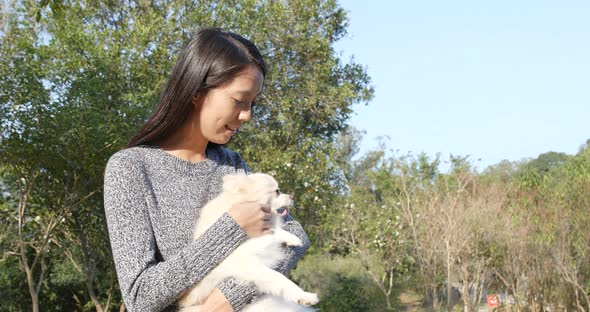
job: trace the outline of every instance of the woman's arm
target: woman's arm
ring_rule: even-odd
[[[117,153],[110,158],[105,170],[104,191],[104,205],[111,246],[118,278],[124,302],[129,311],[160,311],[178,300],[183,291],[202,279],[247,238],[246,232],[226,213],[197,240],[193,241],[172,258],[162,261],[158,252],[148,206],[146,202],[146,178],[141,166],[132,155]]]

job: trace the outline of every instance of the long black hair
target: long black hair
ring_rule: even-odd
[[[204,95],[208,90],[222,85],[232,80],[237,73],[249,65],[257,65],[261,71],[263,76],[266,76],[267,68],[259,50],[252,42],[237,34],[217,28],[203,28],[198,30],[189,42],[182,49],[172,70],[166,86],[155,109],[152,114],[136,135],[131,138],[125,148],[133,147],[141,144],[152,145],[156,141],[168,137],[182,125],[191,114],[194,107],[191,100],[198,95]]]

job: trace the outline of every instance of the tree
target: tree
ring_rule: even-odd
[[[360,132],[353,129],[340,136],[338,155],[346,185],[346,191],[341,199],[336,201],[328,213],[331,224],[325,228],[330,230],[328,235],[332,237],[331,246],[339,253],[350,254],[358,258],[361,262],[374,285],[378,287],[384,297],[387,310],[393,310],[394,288],[399,284],[398,280],[408,271],[406,260],[406,250],[407,246],[400,237],[399,216],[396,205],[386,201],[384,194],[390,191],[391,185],[387,182],[391,174],[391,168],[383,159],[384,151],[377,151],[369,154],[356,161],[351,161],[358,149],[358,144],[361,138]]]
[[[497,181],[506,184],[514,177],[518,170],[521,165],[517,162],[513,162],[506,160],[504,160],[496,164],[491,165],[485,169],[481,175],[493,181]]]
[[[307,0],[295,1],[205,0],[197,3],[182,1],[27,1],[16,1],[7,15],[3,14],[0,51],[0,147],[2,163],[7,165],[3,177],[11,196],[5,207],[12,221],[7,228],[8,234],[22,233],[19,246],[35,246],[36,249],[15,251],[23,262],[34,263],[30,276],[30,297],[34,307],[44,300],[55,310],[69,310],[46,285],[59,281],[52,273],[58,272],[58,264],[52,259],[66,259],[80,276],[87,295],[83,299],[72,289],[73,303],[80,308],[88,304],[104,312],[121,301],[111,288],[114,272],[108,248],[102,208],[102,172],[108,157],[123,146],[145,119],[156,101],[178,51],[197,26],[219,26],[244,35],[257,43],[270,66],[263,97],[257,103],[254,120],[230,145],[243,155],[253,169],[273,174],[285,189],[295,193],[298,209],[292,211],[306,227],[311,237],[322,224],[320,211],[333,201],[343,186],[335,161],[335,137],[346,128],[352,104],[369,101],[373,92],[364,68],[353,62],[343,62],[334,51],[333,44],[346,34],[347,19],[344,10],[334,1]],[[47,297],[38,295],[47,290]]]
[[[559,167],[564,164],[570,157],[570,156],[564,153],[550,152],[545,153],[541,154],[535,159],[534,159],[527,164],[527,166],[534,168],[542,174],[549,172],[553,168]]]
[[[273,1],[260,7],[253,0],[245,2],[230,28],[243,33],[252,34],[251,38],[258,44],[270,66],[270,72],[264,94],[255,108],[253,121],[243,127],[246,135],[239,136],[231,145],[239,150],[255,170],[274,173],[284,189],[294,193],[297,209],[293,212],[308,229],[317,229],[324,221],[320,214],[335,198],[342,186],[336,161],[335,147],[337,135],[347,128],[347,121],[350,116],[352,104],[367,101],[372,97],[373,91],[369,84],[369,78],[361,66],[354,63],[343,63],[336,54],[332,45],[345,35],[347,20],[344,10],[334,1],[305,0],[301,1]],[[314,240],[314,231],[310,231]]]
[[[586,150],[590,148],[590,139],[587,139],[586,142],[579,147],[579,151],[578,154],[580,154],[584,152]]]
[[[564,307],[572,310],[587,311],[589,304],[587,295],[588,271],[588,223],[586,210],[590,203],[588,197],[590,164],[588,160],[588,153],[582,152],[542,173],[534,167],[525,167],[508,186],[508,206],[511,219],[509,231],[511,238],[506,240],[506,255],[500,263],[497,275],[506,286],[515,296],[518,302],[539,309],[546,305],[553,308]]]

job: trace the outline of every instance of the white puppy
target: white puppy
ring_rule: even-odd
[[[260,300],[246,307],[242,311],[246,312],[263,311],[313,311],[303,306],[313,305],[318,302],[317,294],[306,292],[282,274],[272,269],[286,257],[282,249],[283,242],[289,246],[299,246],[303,243],[299,238],[281,228],[282,222],[281,218],[277,213],[277,209],[291,205],[291,196],[279,192],[278,184],[272,176],[260,173],[246,175],[224,176],[222,193],[203,207],[194,231],[194,240],[199,237],[226,212],[236,203],[252,201],[270,205],[273,216],[273,234],[250,239],[243,243],[216,267],[200,282],[183,295],[179,302],[182,312],[195,311],[201,311],[199,305],[219,283],[228,277],[233,277],[243,282],[253,283],[262,293],[267,294]]]

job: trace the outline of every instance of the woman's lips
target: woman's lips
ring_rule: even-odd
[[[232,133],[232,135],[236,133],[237,133],[238,129],[239,128],[235,128],[235,129],[228,126],[226,126],[226,130],[231,131]]]

